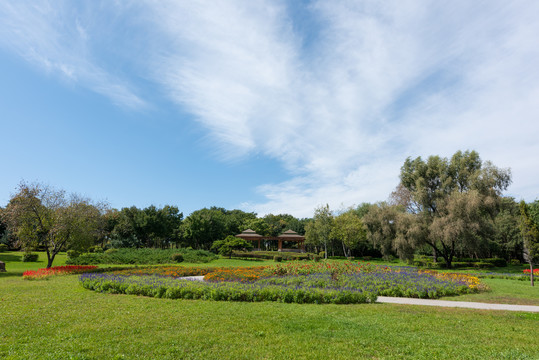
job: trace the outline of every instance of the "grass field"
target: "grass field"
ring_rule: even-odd
[[[45,281],[25,281],[19,276],[0,275],[0,359],[303,359],[356,359],[361,358],[384,359],[539,359],[538,314],[383,304],[345,305],[307,305],[272,303],[242,303],[193,300],[173,300],[105,294],[84,290],[73,275],[55,277]],[[494,289],[491,294],[505,294],[537,301],[539,293],[527,292],[532,289],[526,282],[490,279],[489,283]],[[221,259],[207,266],[260,265],[260,262]],[[25,269],[44,267],[40,264],[8,262],[8,270],[20,274]]]

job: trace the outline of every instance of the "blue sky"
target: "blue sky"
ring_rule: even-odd
[[[186,214],[211,205],[265,213],[289,213],[301,217],[311,216],[316,206],[327,203],[334,209],[385,199],[398,183],[399,168],[407,156],[451,155],[458,150],[474,149],[497,166],[511,168],[514,180],[507,194],[530,201],[539,197],[539,118],[539,21],[539,3],[523,1],[324,1],[97,1],[78,2],[56,1],[5,1],[0,3],[0,136],[2,169],[0,179],[0,205],[6,204],[20,180],[39,181],[99,200],[106,200],[114,207],[175,204]]]

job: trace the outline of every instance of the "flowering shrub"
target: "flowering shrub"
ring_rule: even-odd
[[[526,269],[522,271],[524,272],[522,273],[529,275],[531,274],[531,270],[530,269]],[[535,275],[539,275],[539,268],[538,270],[537,268],[533,270],[533,274]]]
[[[235,267],[233,268],[221,268],[205,275],[204,278],[205,281],[214,282],[232,281],[243,282],[251,282],[259,279],[262,274],[262,271],[267,267]]]
[[[30,280],[34,280],[45,279],[51,276],[56,275],[75,274],[96,269],[99,267],[95,266],[82,266],[69,265],[65,266],[60,266],[48,268],[43,268],[36,270],[28,270],[23,273],[23,279]]]
[[[479,279],[473,276],[462,274],[442,273],[426,270],[419,271],[412,267],[402,267],[380,266],[362,263],[344,262],[323,262],[321,263],[290,263],[267,267],[233,267],[229,268],[165,267],[121,270],[110,274],[85,274],[80,277],[81,284],[86,288],[98,291],[173,298],[249,301],[268,301],[328,303],[354,303],[375,301],[377,296],[392,296],[426,298],[434,298],[478,291]],[[203,274],[206,282],[195,282],[178,278]]]

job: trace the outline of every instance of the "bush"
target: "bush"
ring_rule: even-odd
[[[263,259],[272,260],[274,256],[279,255],[277,256],[282,256],[283,260],[307,260],[311,258],[314,254],[303,253],[289,252],[265,251],[255,251],[247,252],[235,251],[232,253],[232,257],[238,258],[242,258]]]
[[[171,258],[173,261],[179,263],[179,262],[183,262],[184,260],[184,259],[183,255],[179,253],[176,253],[172,255]]]
[[[23,254],[22,261],[25,262],[37,262],[39,257],[39,254],[29,253],[31,252],[26,252]]]
[[[279,255],[275,255],[273,258],[274,261],[277,262],[282,262],[283,258],[283,257]]]
[[[117,264],[137,264],[141,265],[158,264],[164,264],[171,263],[171,256],[177,253],[182,254],[185,262],[194,263],[206,263],[218,258],[218,256],[210,252],[203,250],[173,249],[161,250],[163,249],[151,249],[147,248],[139,249],[126,248],[124,249],[110,249],[103,253],[91,253],[82,255],[75,259],[68,259],[66,264],[73,265]]]
[[[501,258],[488,258],[490,259],[485,259],[486,261],[487,262],[492,264],[496,267],[505,267],[507,266],[507,262],[505,259]]]
[[[366,261],[371,261],[372,259],[372,257],[370,256],[363,256],[363,260]]]
[[[319,255],[315,255],[314,254],[313,259],[315,262],[319,262],[320,261],[322,257]]]
[[[516,259],[511,259],[510,261],[510,265],[516,266],[521,265],[521,264],[520,260]]]
[[[103,253],[104,251],[104,250],[101,246],[97,245],[93,247],[90,250],[90,252],[95,253]]]
[[[67,254],[68,259],[72,259],[76,258],[80,256],[80,253],[78,251],[74,250],[69,250],[68,249]]]
[[[9,247],[5,244],[0,244],[0,252],[2,252],[7,251]]]
[[[326,252],[325,251],[321,251],[319,254],[320,258],[325,258],[326,256]]]

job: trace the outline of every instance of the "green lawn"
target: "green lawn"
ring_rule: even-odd
[[[78,284],[76,275],[56,277],[46,281],[25,281],[18,277],[0,278],[0,312],[2,319],[0,330],[0,359],[79,359],[150,358],[173,359],[183,358],[204,359],[302,359],[392,358],[455,359],[487,358],[506,359],[539,359],[539,339],[536,334],[539,314],[378,304],[354,305],[306,305],[271,303],[240,303],[160,299],[131,296],[102,294],[82,289]]]
[[[8,252],[0,252],[0,261],[6,263],[6,273],[0,273],[0,277],[17,276],[22,276],[22,273],[27,270],[36,270],[40,268],[45,268],[47,264],[47,256],[45,252],[36,252],[40,255],[37,262],[22,262],[23,252],[10,251]],[[67,256],[65,252],[62,252],[56,255],[53,266],[58,266],[65,265],[65,261],[67,260]]]
[[[43,264],[10,262],[6,265],[13,276],[0,275],[0,359],[250,359],[355,359],[362,358],[385,359],[539,359],[538,314],[383,304],[343,305],[307,305],[272,303],[245,303],[158,299],[132,296],[103,294],[82,289],[74,275],[55,277],[45,281],[24,281],[20,275],[24,269],[43,267]],[[539,293],[527,293],[532,288],[525,282],[491,279],[487,283],[500,294],[504,292],[536,301]],[[258,265],[265,263],[235,260],[221,259],[207,266]],[[472,300],[478,294],[456,297],[460,300]]]

